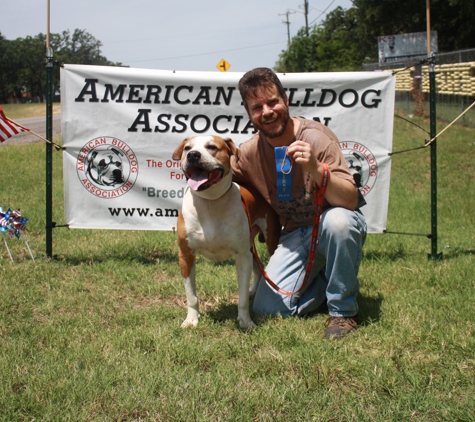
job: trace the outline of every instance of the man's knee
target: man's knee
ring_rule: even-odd
[[[343,208],[332,208],[325,212],[322,222],[322,229],[327,233],[340,238],[349,235],[350,231],[354,228],[355,224],[355,219],[354,212],[347,210]]]

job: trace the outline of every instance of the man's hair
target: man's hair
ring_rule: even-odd
[[[276,87],[280,96],[285,100],[286,96],[286,93],[277,75],[269,68],[256,68],[247,72],[240,80],[238,86],[245,108],[249,113],[248,104],[249,98],[256,95],[257,90],[261,88],[268,89]]]

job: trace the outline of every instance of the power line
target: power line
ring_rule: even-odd
[[[272,45],[279,44],[281,42],[274,42],[270,43],[264,44],[254,46],[223,50],[211,52],[180,56],[166,57],[152,59],[138,60],[124,60],[124,62],[131,63],[147,62],[165,60],[176,59],[201,56],[227,52],[243,50],[255,48]]]
[[[332,5],[335,1],[336,0],[332,0],[332,2],[324,9],[320,15],[311,22],[309,23],[311,24],[318,20],[321,16],[325,14],[325,13]]]

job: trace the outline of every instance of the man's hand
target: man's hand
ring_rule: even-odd
[[[333,206],[339,206],[351,210],[355,210],[358,200],[357,193],[357,189],[355,185],[349,181],[336,176],[337,177],[330,177],[326,192],[326,200]],[[317,184],[321,183],[323,173],[322,166],[315,156],[309,144],[299,140],[297,140],[290,145],[287,150],[287,155],[297,164],[301,165],[306,172],[310,173]]]

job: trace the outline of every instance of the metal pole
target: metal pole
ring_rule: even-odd
[[[430,259],[442,259],[442,254],[437,252],[438,235],[437,230],[437,222],[438,218],[437,211],[437,150],[436,146],[437,142],[436,139],[430,146],[431,168],[431,253],[429,256]],[[432,140],[437,135],[436,125],[436,92],[435,88],[436,84],[435,77],[435,57],[434,53],[430,53],[429,60],[430,96],[430,136]]]
[[[53,125],[52,123],[53,83],[53,51],[50,45],[50,1],[47,0],[47,21],[46,44],[46,113],[46,139],[52,142],[53,140],[52,129]],[[46,228],[46,253],[47,257],[52,258],[53,254],[52,249],[52,231],[53,227],[52,214],[52,143],[46,143]]]
[[[289,11],[287,11],[286,14],[287,20],[283,23],[286,23],[287,27],[288,43],[288,48],[290,45],[290,26],[289,15]]]
[[[309,1],[305,0],[304,5],[305,24],[306,28],[306,33],[307,37],[309,35],[308,18],[308,2]]]
[[[438,235],[437,228],[437,221],[438,217],[437,212],[437,155],[436,140],[430,144],[431,170],[431,252],[428,256],[429,259],[437,260],[442,258],[442,254],[437,252]],[[429,69],[430,97],[430,136],[432,140],[437,135],[436,119],[436,90],[435,67],[435,55],[431,50],[430,27],[430,0],[426,0],[427,10],[427,39],[428,43],[427,48],[428,53]]]
[[[279,14],[279,16],[281,15],[285,15],[287,20],[282,22],[287,25],[287,29],[288,43],[288,47],[290,47],[290,27],[289,14],[292,14],[296,12],[290,11],[289,10],[284,14]]]

